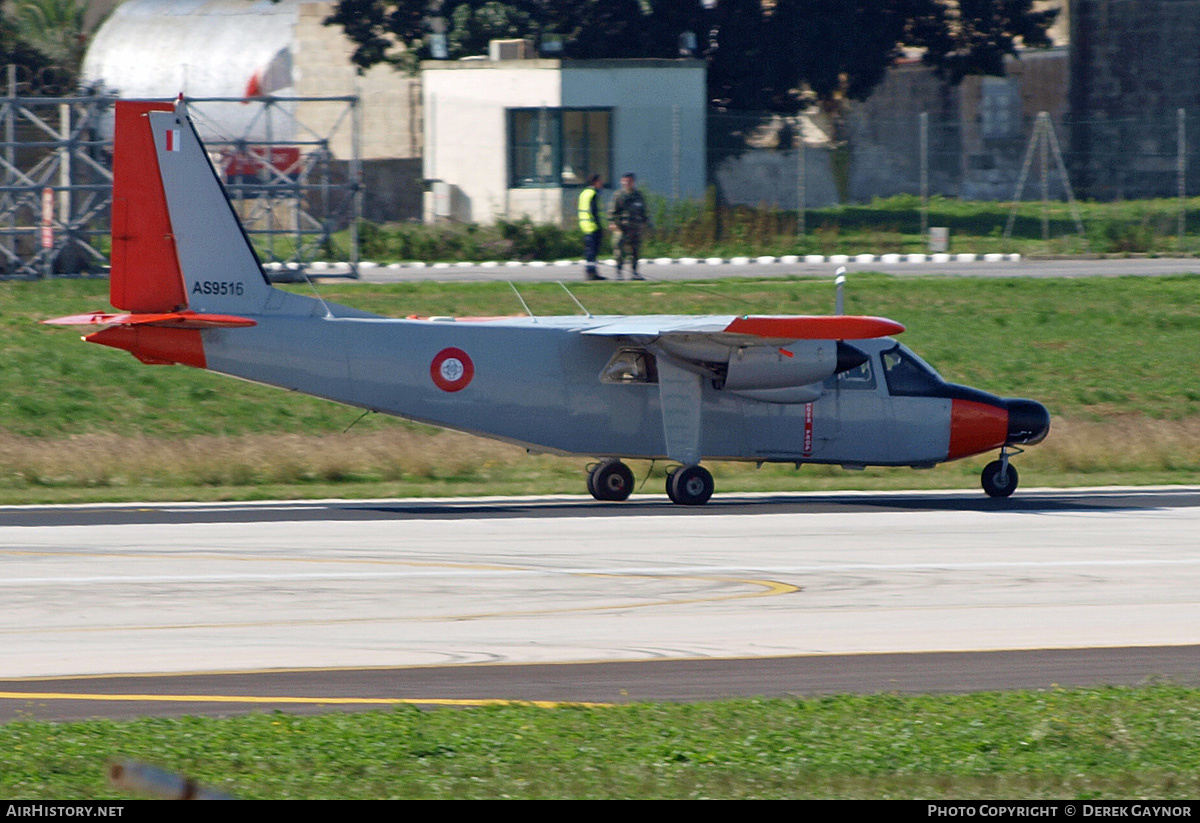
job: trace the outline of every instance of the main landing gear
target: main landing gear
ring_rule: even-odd
[[[623,501],[629,497],[634,488],[634,475],[627,465],[618,460],[610,459],[589,466],[587,481],[588,491],[595,499],[608,502]],[[672,502],[681,505],[702,505],[708,502],[714,491],[713,477],[708,470],[698,465],[687,465],[670,470],[666,480],[666,491]]]
[[[987,464],[981,472],[981,485],[988,496],[999,498],[1011,496],[1018,486],[1019,475],[1015,467],[1008,462],[1010,457],[1023,451],[1017,448],[1006,446],[1001,448],[1000,459]]]
[[[619,460],[605,460],[590,467],[587,479],[587,489],[595,499],[603,501],[622,501],[628,498],[633,491],[634,483],[634,477],[630,468]]]
[[[676,468],[670,471],[666,480],[666,490],[669,497],[674,503],[681,505],[702,505],[708,502],[714,492],[714,482],[711,473],[701,466],[697,465],[689,465]]]

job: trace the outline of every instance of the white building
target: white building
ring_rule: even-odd
[[[574,225],[577,196],[590,173],[599,173],[613,186],[624,172],[635,172],[641,190],[668,198],[702,198],[706,183],[706,68],[701,60],[583,60],[531,59],[497,60],[479,58],[456,61],[425,61],[422,66],[425,135],[426,220],[446,219],[487,223],[501,217]]]

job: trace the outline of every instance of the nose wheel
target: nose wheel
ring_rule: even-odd
[[[1023,451],[1006,447],[1001,450],[1000,459],[987,464],[981,472],[981,485],[987,495],[994,498],[1002,498],[1011,496],[1018,486],[1019,475],[1015,467],[1010,464],[1009,458],[1013,455]]]
[[[666,482],[666,490],[669,497],[674,503],[681,505],[702,505],[708,502],[714,492],[714,483],[711,473],[700,465],[690,465],[674,469],[668,474]]]
[[[628,498],[634,489],[634,476],[630,468],[619,460],[606,460],[590,467],[587,479],[587,489],[595,499],[603,501],[622,501]]]

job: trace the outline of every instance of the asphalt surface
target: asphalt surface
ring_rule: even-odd
[[[571,664],[369,668],[54,679],[0,680],[0,723],[21,719],[64,720],[150,716],[219,715],[276,710],[300,713],[335,711],[387,710],[398,705],[466,707],[498,702],[618,704],[645,701],[687,702],[734,697],[779,697],[850,693],[962,693],[998,690],[1066,688],[1163,682],[1200,685],[1200,646],[1030,650],[968,653],[846,655],[600,662]]]
[[[163,504],[0,508],[0,720],[384,708],[401,704],[462,706],[500,700],[601,703],[858,692],[944,692],[1150,682],[1200,683],[1199,487],[1151,489],[1023,490],[1006,502],[973,492],[720,495],[706,508],[681,508],[654,494],[611,505],[580,498],[505,498],[228,504]]]
[[[277,501],[226,503],[151,503],[45,506],[0,506],[0,526],[70,526],[135,524],[164,525],[190,523],[261,523],[317,521],[450,520],[472,519],[672,516],[697,518],[740,515],[942,511],[947,512],[1086,513],[1200,507],[1200,489],[1191,487],[1127,487],[1110,489],[1022,489],[1008,499],[994,499],[974,491],[782,493],[718,493],[706,506],[682,507],[670,503],[664,495],[638,494],[621,503],[603,503],[581,495],[514,497]]]

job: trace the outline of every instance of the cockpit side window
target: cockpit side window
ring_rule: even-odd
[[[940,376],[910,351],[899,344],[881,353],[881,357],[889,393],[894,396],[944,396],[947,386]]]

